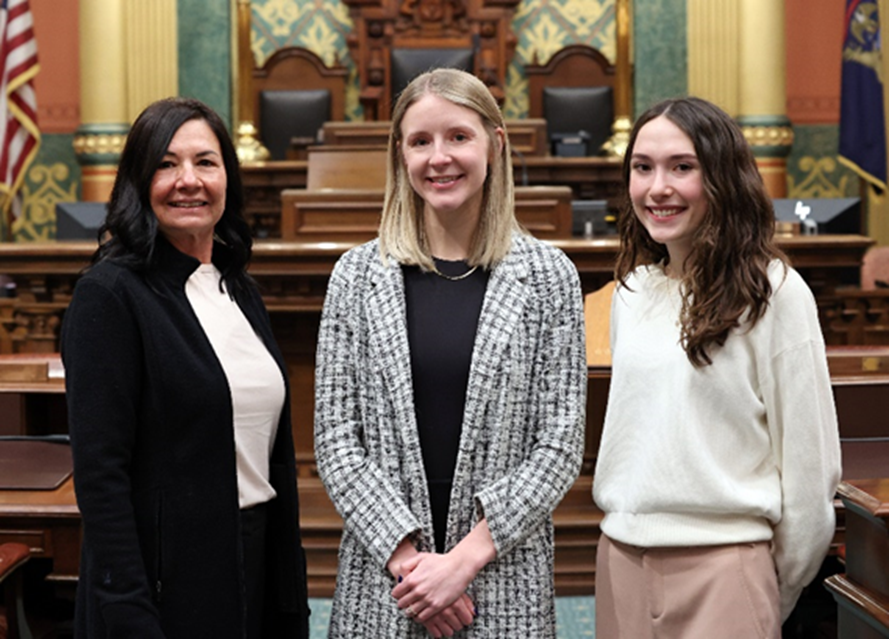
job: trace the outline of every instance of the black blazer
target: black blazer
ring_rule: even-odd
[[[75,486],[84,526],[74,636],[81,637],[243,638],[245,608],[231,399],[225,374],[185,295],[185,282],[198,266],[199,261],[176,250],[159,235],[154,266],[147,277],[107,260],[93,267],[79,281],[61,327]],[[271,457],[270,478],[278,497],[269,504],[267,549],[266,637],[309,637],[305,562],[300,538],[287,368],[272,336],[271,325],[257,290],[235,296],[236,301],[277,362],[288,391]],[[214,247],[213,262],[222,267],[226,261],[224,247]]]

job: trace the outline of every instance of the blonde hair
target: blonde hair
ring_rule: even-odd
[[[514,192],[510,147],[501,112],[489,90],[478,78],[462,70],[441,68],[427,72],[415,78],[400,95],[394,107],[388,146],[388,164],[385,197],[379,234],[381,257],[385,265],[389,257],[400,263],[417,265],[426,270],[435,270],[425,233],[423,212],[424,202],[410,184],[401,150],[401,125],[408,108],[427,94],[434,94],[453,103],[470,109],[480,116],[488,138],[491,160],[483,188],[482,210],[468,258],[468,264],[489,269],[506,256],[511,246],[513,232],[520,229],[515,217]],[[497,127],[504,131],[503,146],[498,150]]]

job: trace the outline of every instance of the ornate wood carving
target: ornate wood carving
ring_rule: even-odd
[[[473,71],[487,85],[498,100],[503,101],[506,73],[518,40],[511,29],[512,16],[519,0],[345,0],[355,27],[348,38],[348,46],[357,66],[360,84],[360,98],[367,120],[386,120],[391,117],[392,95],[391,53],[393,49],[441,49],[464,48],[473,50]]]

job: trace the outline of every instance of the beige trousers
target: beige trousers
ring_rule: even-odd
[[[704,547],[640,548],[610,540],[602,534],[597,551],[595,609],[596,639],[781,639],[780,605],[776,573],[768,542]]]

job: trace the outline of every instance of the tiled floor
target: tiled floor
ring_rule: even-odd
[[[559,597],[556,602],[558,639],[590,639],[595,637],[594,622],[595,603],[593,597]],[[310,605],[312,612],[311,639],[326,639],[330,612],[330,600],[324,599],[310,599]]]

